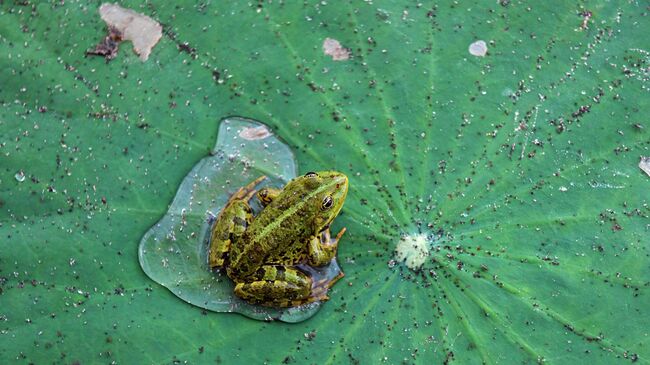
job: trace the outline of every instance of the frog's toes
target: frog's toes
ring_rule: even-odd
[[[314,296],[314,301],[320,301],[322,302],[327,301],[331,298],[326,294],[324,293],[315,297]]]
[[[313,290],[309,298],[309,302],[322,301],[326,301],[330,299],[328,295],[327,296],[328,288],[329,287],[318,287]]]
[[[345,227],[343,227],[339,232],[336,237],[336,241],[340,240],[340,239],[345,232],[346,232],[347,228]]]
[[[341,270],[336,276],[330,279],[324,279],[313,283],[312,288],[312,292],[315,292],[319,290],[323,290],[326,292],[339,280],[345,276],[345,275]]]

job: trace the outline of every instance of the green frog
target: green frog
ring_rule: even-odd
[[[327,291],[343,274],[327,281],[314,281],[309,269],[327,265],[335,257],[339,241],[346,229],[344,228],[332,239],[329,229],[330,225],[342,208],[348,191],[348,177],[334,170],[308,173],[293,179],[281,189],[263,188],[259,190],[254,189],[266,176],[258,178],[236,192],[229,200],[217,218],[211,232],[209,263],[211,268],[225,269],[227,274],[235,283],[234,291],[237,296],[251,303],[275,307],[292,307],[316,301],[328,300]],[[249,202],[255,194],[264,208],[254,217]]]

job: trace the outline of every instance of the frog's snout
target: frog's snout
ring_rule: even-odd
[[[319,173],[323,178],[325,183],[328,185],[328,189],[329,193],[335,201],[341,201],[345,200],[348,190],[349,183],[348,178],[345,174],[335,171],[326,171]]]
[[[341,174],[340,175],[336,177],[336,185],[338,189],[343,192],[343,197],[347,194],[349,184],[347,175]]]
[[[348,179],[346,175],[341,174],[341,175],[337,177],[337,184],[341,187],[347,190],[348,184]]]
[[[341,202],[341,208],[347,196],[349,184],[348,179],[349,178],[345,175],[341,174],[341,175],[338,179],[337,185],[339,189],[339,198]]]

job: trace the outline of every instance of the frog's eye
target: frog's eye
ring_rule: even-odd
[[[316,177],[319,175],[315,172],[309,172],[304,175],[306,177]]]
[[[322,210],[326,210],[332,207],[333,203],[333,199],[329,196],[327,196],[323,199],[322,206]]]
[[[259,196],[263,198],[267,197],[268,193],[268,189],[264,188],[265,189],[262,189],[258,192]]]

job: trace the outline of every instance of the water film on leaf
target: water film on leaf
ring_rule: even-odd
[[[268,177],[258,187],[269,186],[278,188],[297,175],[295,158],[289,147],[274,135],[268,127],[261,123],[248,119],[232,117],[221,121],[216,144],[210,156],[204,158],[197,163],[183,180],[165,216],[144,235],[139,246],[139,258],[142,268],[151,279],[166,287],[181,299],[193,305],[216,312],[236,312],[258,320],[280,320],[286,322],[299,322],[312,316],[321,308],[318,302],[287,309],[278,309],[252,305],[235,296],[233,292],[233,282],[220,270],[212,272],[208,266],[208,256],[210,229],[219,212],[233,193],[259,176],[264,175]],[[334,259],[330,264],[311,273],[319,279],[334,278],[341,270]],[[254,198],[250,205],[256,213],[262,208]]]

